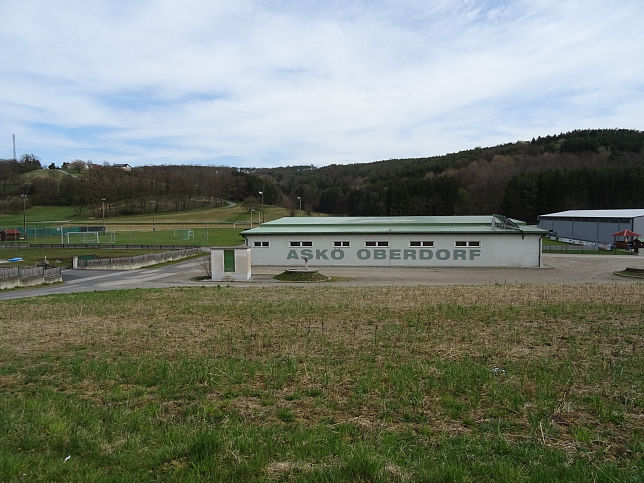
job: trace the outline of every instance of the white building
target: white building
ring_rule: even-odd
[[[251,249],[247,247],[211,247],[211,259],[210,263],[211,273],[211,280],[215,281],[232,280],[244,281],[251,279]]]
[[[609,245],[616,240],[610,235],[626,229],[637,233],[644,234],[644,209],[615,209],[611,210],[571,210],[543,215],[539,216],[539,227],[548,231],[558,238],[572,241],[589,242],[600,245]]]
[[[369,217],[287,217],[272,221],[242,232],[247,244],[252,250],[253,265],[276,266],[303,266],[306,260],[312,266],[392,266],[425,267],[539,267],[541,259],[541,238],[548,232],[499,215],[482,216]]]

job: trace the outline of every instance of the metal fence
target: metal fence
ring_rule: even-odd
[[[34,226],[27,226],[26,229],[27,236],[30,238],[38,237],[59,236],[62,234],[73,233],[99,232],[101,233],[105,231],[105,227],[101,225],[96,226],[60,226],[56,227]],[[0,231],[7,230],[17,230],[21,236],[24,236],[24,226],[20,225],[21,226],[0,226]]]
[[[578,245],[543,245],[542,249],[543,252],[562,253],[604,253],[609,252],[606,250],[601,250],[597,247]]]
[[[200,245],[156,245],[134,244],[91,244],[87,243],[77,244],[45,244],[23,243],[4,243],[0,244],[0,248],[53,248],[60,249],[64,248],[85,249],[104,249],[108,250],[113,249],[146,249],[169,250],[177,250],[195,248],[200,248]]]

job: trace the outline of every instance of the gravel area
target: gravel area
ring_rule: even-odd
[[[468,285],[522,283],[641,283],[641,280],[617,276],[613,273],[622,270],[627,267],[644,268],[644,256],[574,255],[544,254],[541,268],[434,268],[368,267],[315,267],[309,264],[309,268],[318,269],[321,274],[340,278],[333,284],[342,285]],[[276,274],[282,273],[284,267],[253,267],[251,282],[238,282],[234,284],[278,283],[271,278]]]
[[[30,288],[0,291],[0,300],[56,294],[123,289],[226,285],[237,286],[261,286],[330,284],[334,286],[402,286],[425,285],[471,285],[533,283],[571,284],[583,283],[644,284],[643,279],[623,277],[613,274],[628,267],[644,269],[644,256],[572,255],[544,254],[542,268],[412,268],[390,267],[319,267],[319,273],[334,278],[329,282],[292,283],[276,281],[273,276],[283,272],[286,267],[252,267],[252,280],[241,282],[217,282],[202,280],[205,274],[204,259],[198,259],[151,269],[124,271],[63,270],[64,283]],[[309,268],[318,268],[309,264]]]

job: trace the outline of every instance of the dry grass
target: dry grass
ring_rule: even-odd
[[[31,384],[53,388],[102,406],[115,391],[137,408],[157,404],[156,419],[170,424],[182,421],[236,420],[249,427],[355,427],[369,435],[412,434],[430,448],[435,437],[501,438],[513,445],[529,444],[569,455],[570,460],[630,467],[642,458],[643,406],[644,285],[525,285],[469,287],[344,288],[328,287],[201,288],[83,294],[5,302],[0,320],[0,365],[21,364],[21,371],[0,373],[0,390],[18,395]],[[333,466],[326,458],[313,461],[272,461],[263,467],[268,479],[288,478]],[[413,480],[413,469],[390,460],[380,468],[383,479]],[[187,466],[185,456],[175,455],[161,471],[176,471]],[[75,364],[78,370],[71,378],[58,362]],[[38,365],[45,365],[51,370],[34,378]]]
[[[644,298],[642,285],[532,285],[473,287],[338,288],[314,287],[247,288],[240,290],[230,288],[208,289],[176,289],[136,292],[136,297],[116,291],[94,297],[108,301],[95,304],[82,295],[2,302],[6,308],[1,318],[0,349],[6,353],[18,353],[58,351],[90,343],[102,354],[147,352],[151,354],[181,352],[208,354],[218,352],[235,354],[239,346],[213,347],[206,335],[232,337],[237,344],[255,340],[248,349],[277,345],[273,350],[288,348],[294,355],[311,342],[300,337],[301,333],[323,334],[326,341],[338,344],[349,342],[357,347],[372,344],[380,326],[391,323],[399,327],[416,321],[425,324],[426,339],[405,350],[457,356],[464,353],[475,355],[493,346],[496,352],[508,357],[519,356],[547,336],[552,344],[537,349],[549,354],[575,333],[606,348],[611,342],[624,343],[619,333],[640,323],[642,319],[623,320],[619,312],[612,313],[611,307],[641,307],[644,315]],[[602,307],[601,314],[593,314],[593,319],[580,323],[577,308],[585,305]],[[467,312],[476,308],[477,319],[459,317],[459,311]],[[605,332],[612,334],[612,338],[604,339]],[[641,340],[633,340],[633,344],[641,344]]]

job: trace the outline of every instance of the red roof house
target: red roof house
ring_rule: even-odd
[[[0,240],[5,241],[16,241],[20,239],[21,235],[19,231],[17,230],[3,230],[1,231],[0,232]]]

